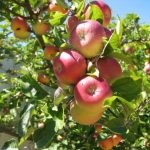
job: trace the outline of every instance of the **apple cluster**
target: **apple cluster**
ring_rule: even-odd
[[[116,59],[109,56],[104,56],[103,49],[105,45],[104,39],[109,39],[112,33],[107,26],[109,25],[111,18],[111,10],[109,6],[102,0],[96,0],[91,2],[86,5],[83,11],[83,17],[80,18],[75,15],[69,16],[66,22],[66,29],[68,33],[68,39],[70,47],[64,50],[60,50],[53,45],[49,45],[45,46],[44,51],[44,56],[47,61],[51,61],[53,66],[53,70],[55,75],[60,86],[69,85],[73,85],[73,99],[70,103],[70,113],[73,119],[77,122],[84,125],[88,125],[93,124],[99,120],[105,110],[104,107],[104,103],[107,98],[113,95],[110,85],[112,81],[122,76],[122,70],[120,65]],[[24,18],[18,16],[11,21],[11,27],[16,37],[21,39],[25,39],[30,36],[31,30],[37,35],[40,36],[47,33],[50,29],[50,25],[46,22],[39,20],[34,24],[31,29],[28,24]],[[51,2],[48,7],[48,12],[58,11],[65,14],[67,10]],[[102,22],[92,18],[93,7],[99,10],[102,14]],[[47,76],[43,74],[39,74],[37,80],[44,84],[48,84],[49,80]],[[98,71],[98,75],[90,75],[90,67]],[[91,62],[91,66],[89,65]]]
[[[116,59],[108,56],[103,56],[104,39],[109,39],[112,33],[107,27],[110,21],[111,17],[111,10],[109,6],[101,0],[96,0],[98,1],[93,1],[86,6],[84,12],[84,19],[81,20],[75,15],[69,17],[66,23],[66,29],[70,38],[68,40],[71,47],[60,52],[58,56],[53,59],[53,67],[54,73],[60,85],[73,85],[73,99],[70,103],[70,113],[73,119],[80,124],[87,125],[93,124],[99,120],[105,110],[104,105],[104,101],[109,97],[113,95],[110,85],[112,81],[122,76],[122,70],[120,65]],[[100,22],[91,18],[89,14],[91,10],[92,5],[94,5],[103,12],[103,23]],[[89,62],[92,62],[91,66],[98,70],[98,75],[89,75],[88,70]]]

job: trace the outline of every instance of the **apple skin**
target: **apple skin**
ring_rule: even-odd
[[[110,23],[111,18],[112,14],[111,9],[103,0],[96,0],[94,1],[93,1],[89,4],[87,5],[84,12],[85,16],[85,19],[90,19],[89,13],[91,8],[90,7],[91,4],[98,6],[101,10],[103,14],[104,17],[102,25],[105,27]]]
[[[144,68],[145,69],[143,69],[146,74],[150,75],[150,62],[146,62]]]
[[[91,125],[97,122],[101,117],[103,113],[101,111],[97,112],[95,112],[91,109],[92,110],[88,110],[83,107],[79,107],[81,106],[77,104],[75,100],[71,102],[70,107],[70,113],[74,121],[75,121],[80,124],[85,125]]]
[[[57,52],[58,52],[58,50],[55,46],[51,45],[49,45],[45,47],[44,50],[44,56],[46,60],[51,60],[55,57]]]
[[[114,134],[112,137],[113,142],[113,146],[117,146],[123,139],[121,135],[117,134]]]
[[[98,69],[100,73],[100,76],[104,78],[109,82],[121,77],[122,75],[122,70],[120,65],[117,60],[111,57],[102,57],[104,58],[99,58],[98,62],[97,60],[96,66]]]
[[[103,45],[103,37],[105,36],[105,32],[103,27],[98,21],[92,20],[83,20],[85,21],[80,21],[77,25],[73,30],[70,35],[69,40],[72,47],[79,51],[80,51],[81,55],[82,53],[84,57],[89,58],[96,57],[94,56],[100,55],[101,51],[102,53]]]
[[[20,17],[14,17],[16,18],[12,19],[11,24],[11,29],[13,30],[14,34],[14,36],[21,39],[25,39],[29,37],[30,35],[29,28],[30,30],[29,26],[24,18]]]
[[[112,150],[113,146],[113,142],[112,137],[107,137],[109,138],[99,141],[99,146],[104,150]]]
[[[54,73],[58,81],[64,84],[74,84],[76,83],[85,75],[86,71],[87,64],[86,63],[86,59],[78,52],[74,50],[66,50],[62,52],[61,52],[59,56],[55,57],[53,60],[53,67]]]
[[[111,36],[113,32],[113,30],[107,29],[109,28],[104,27],[105,34],[107,39],[109,39]]]
[[[95,133],[100,133],[102,129],[102,125],[100,124],[95,124]]]
[[[106,80],[102,79],[104,78],[100,78],[89,76],[87,76],[83,78],[75,85],[74,90],[74,97],[78,104],[85,109],[90,110],[94,110],[94,111],[99,113],[104,111],[103,104],[106,98],[112,96],[112,91],[109,85]]]
[[[69,11],[65,9],[59,5],[55,3],[51,2],[48,7],[48,11],[49,13],[53,12],[57,12],[57,11],[62,13],[65,14]]]
[[[37,35],[41,35],[45,34],[49,31],[50,27],[49,24],[44,22],[39,21],[37,22],[33,25],[33,30]]]
[[[70,34],[76,26],[77,25],[79,21],[78,17],[74,15],[75,16],[70,16],[67,21],[66,24],[66,28],[68,33]]]
[[[39,82],[46,85],[49,83],[49,79],[48,76],[44,75],[46,74],[41,73],[40,74],[39,73],[37,78],[38,82]]]

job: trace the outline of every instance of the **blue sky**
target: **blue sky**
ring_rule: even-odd
[[[134,13],[138,14],[138,15],[140,18],[140,23],[143,23],[150,24],[150,0],[103,0],[111,7],[112,11],[112,14],[115,18],[117,15],[121,17],[121,18],[123,17],[128,13]]]

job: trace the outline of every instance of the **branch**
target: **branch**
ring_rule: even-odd
[[[30,4],[29,0],[25,0],[24,2],[24,6],[28,11],[30,15],[30,16],[33,20],[35,15],[36,15],[33,10]]]

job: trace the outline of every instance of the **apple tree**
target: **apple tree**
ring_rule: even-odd
[[[149,112],[150,101],[150,25],[140,23],[140,17],[136,14],[127,14],[125,18],[113,17],[113,12],[108,4],[101,0],[86,1],[74,0],[35,0],[9,0],[5,1],[0,1],[0,103],[0,132],[8,134],[14,137],[7,141],[2,145],[1,149],[22,149],[24,144],[29,140],[32,144],[32,149],[55,149],[59,150],[78,149],[93,150],[102,149],[106,150],[115,149],[140,149],[147,150],[150,146],[150,138],[149,134],[150,128],[150,110]]]

